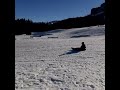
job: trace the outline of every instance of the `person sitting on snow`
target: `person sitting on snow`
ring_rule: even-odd
[[[86,46],[83,41],[82,44],[80,48],[72,48],[73,50],[78,51],[85,51],[86,50]]]
[[[82,42],[82,46],[80,47],[82,51],[83,49],[83,51],[86,50],[86,44],[85,46],[84,42]]]

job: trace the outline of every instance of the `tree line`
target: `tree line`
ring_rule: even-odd
[[[57,29],[62,29],[77,28],[86,27],[88,26],[101,25],[105,24],[105,3],[104,3],[102,4],[100,5],[102,6],[95,8],[91,9],[91,13],[90,14],[83,17],[70,18],[58,21],[44,22],[33,22],[33,21],[28,19],[27,21],[25,18],[15,20],[15,34],[31,34],[31,32],[40,32],[52,30]]]

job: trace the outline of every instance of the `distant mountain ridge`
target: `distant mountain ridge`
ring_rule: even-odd
[[[58,21],[45,22],[41,22],[35,23],[37,22],[32,22],[31,20],[19,19],[15,20],[15,23],[17,28],[16,29],[15,27],[16,31],[15,33],[17,34],[26,33],[30,34],[30,32],[40,32],[52,30],[59,29],[64,29],[77,28],[86,27],[98,25],[104,25],[105,23],[105,3],[104,3],[100,5],[100,7],[93,8],[91,9],[91,13],[89,15],[82,17],[70,18]]]
[[[102,3],[99,7],[93,8],[91,9],[91,13],[89,15],[82,17],[78,17],[65,19],[60,21],[53,21],[49,23],[53,23],[52,24],[57,26],[57,25],[61,27],[62,28],[71,28],[72,25],[74,27],[72,28],[77,27],[77,28],[81,27],[92,26],[101,24],[99,25],[103,24],[101,25],[105,24],[104,19],[105,21],[105,3]],[[63,26],[66,25],[65,27]]]
[[[91,9],[91,15],[94,16],[102,15],[105,16],[104,11],[105,13],[105,3],[101,4],[101,6],[96,8]]]

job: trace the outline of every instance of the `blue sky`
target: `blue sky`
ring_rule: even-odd
[[[57,20],[61,20],[74,17],[79,17],[84,16],[90,14],[90,12],[92,8],[100,6],[103,2],[106,2],[103,0],[15,0],[15,16],[16,20],[18,18],[23,18],[32,20],[34,22],[42,22],[42,21],[44,22]]]

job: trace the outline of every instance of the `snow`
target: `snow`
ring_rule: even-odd
[[[30,38],[30,35],[18,35],[14,37],[16,37],[15,44],[15,90],[105,90],[105,37],[104,33],[105,29],[105,26],[91,26],[93,27],[78,28],[68,29],[64,29],[56,31],[54,30],[46,32],[43,32],[47,34],[40,36],[42,37],[36,37]],[[71,51],[71,47],[79,47],[81,46],[81,42],[85,42],[86,46],[86,51],[77,52],[75,53]],[[78,37],[81,35],[87,35],[89,36],[84,36]],[[72,37],[74,36],[79,36],[77,37]]]

